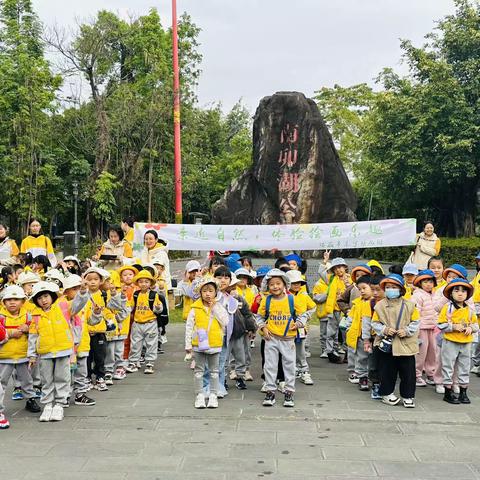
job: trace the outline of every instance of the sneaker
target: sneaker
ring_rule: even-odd
[[[10,427],[10,423],[9,422],[3,413],[0,413],[0,429],[7,429]]]
[[[267,393],[269,391],[267,387],[267,383],[265,382],[264,381],[260,390],[260,392],[265,393]]]
[[[31,398],[27,400],[26,403],[25,409],[30,412],[33,413],[37,413],[41,412],[41,408],[35,398]]]
[[[41,388],[39,387],[34,387],[35,394],[34,398],[39,399],[43,396],[42,395]]]
[[[94,406],[97,402],[83,393],[76,395],[76,396],[74,401],[75,405],[84,406]]]
[[[252,340],[250,342],[250,348],[255,348],[255,342],[256,341]]]
[[[445,387],[442,385],[436,385],[435,388],[436,393],[439,394],[445,394]]]
[[[416,382],[416,387],[426,387],[427,385],[426,381],[421,377],[417,377]]]
[[[382,397],[379,392],[380,389],[380,385],[377,383],[373,384],[372,383],[371,395],[371,399],[376,400],[381,400],[382,398]]]
[[[141,364],[145,363],[145,358],[143,354],[140,358],[139,364]],[[138,364],[137,365],[138,367]]]
[[[306,358],[311,358],[311,353],[308,349],[305,353]]]
[[[157,349],[157,354],[164,354],[165,352],[162,348],[162,344],[159,342]]]
[[[480,374],[480,365],[476,365],[478,366],[473,366],[470,371],[472,373],[476,374]]]
[[[129,373],[134,373],[138,371],[138,368],[136,364],[134,363],[130,363],[125,367],[125,371]]]
[[[108,391],[108,385],[107,387],[105,380],[102,378],[97,379],[95,386],[94,387],[94,388],[99,391]]]
[[[241,378],[237,378],[236,383],[236,388],[240,390],[246,390],[247,388],[247,387],[244,380]]]
[[[14,388],[13,392],[12,393],[12,400],[22,400],[24,399],[24,395],[22,389],[20,388]]]
[[[288,391],[284,393],[286,394],[285,395],[283,405],[285,407],[294,407],[294,400],[293,393]]]
[[[51,418],[53,410],[53,405],[51,404],[47,404],[44,408],[41,415],[40,414],[39,421],[42,422],[49,422]]]
[[[327,356],[330,362],[335,364],[339,364],[343,363],[343,357],[337,353],[335,352],[331,352],[327,354]]]
[[[50,421],[62,421],[64,418],[64,410],[63,406],[59,404],[55,404],[52,410]]]
[[[154,374],[154,365],[152,363],[148,363],[145,365],[144,374]]]
[[[309,372],[305,372],[300,375],[300,380],[303,384],[308,385],[313,385],[314,383]]]
[[[348,378],[348,381],[353,384],[357,384],[359,383],[359,379],[355,373],[351,373]]]
[[[64,406],[64,408],[69,408],[70,406],[70,399],[71,401],[70,395],[68,398],[67,396],[66,404],[62,406]]]
[[[229,386],[226,378],[224,381],[224,387],[227,392],[229,390]]]
[[[435,381],[434,381],[433,377],[427,377],[426,382],[429,385],[435,385]]]
[[[86,392],[91,391],[94,387],[92,381],[91,382],[90,378],[86,384],[86,387],[85,388]]]
[[[142,364],[145,362],[138,362],[134,365],[136,365],[136,367],[138,370],[142,368]]]
[[[367,391],[369,390],[369,386],[368,379],[367,377],[363,377],[359,379],[359,390],[362,391]]]
[[[398,404],[400,402],[400,398],[396,397],[392,392],[392,394],[385,396],[382,397],[382,402],[388,405],[394,406]]]
[[[161,344],[165,344],[169,341],[168,340],[166,335],[162,335],[161,334],[160,339]]]
[[[325,352],[324,350],[320,356],[321,359],[327,359],[328,357],[328,355],[326,351]]]
[[[202,409],[206,408],[205,397],[202,392],[196,395],[194,406],[198,409]]]
[[[244,378],[245,381],[252,381],[254,380],[252,375],[251,374],[249,370],[246,370]]]
[[[231,370],[229,374],[230,381],[231,380],[235,380],[237,379],[237,375],[235,371],[236,370]]]
[[[285,381],[280,381],[279,383],[278,381],[277,389],[281,394],[285,393]]]
[[[275,393],[270,391],[268,391],[262,403],[263,406],[273,406],[275,403]]]
[[[112,377],[114,381],[115,380],[122,380],[126,378],[126,372],[124,368],[120,367],[116,369]]]
[[[458,394],[460,393],[460,387],[457,385],[453,385],[452,388],[453,393]]]
[[[346,352],[343,348],[339,348],[338,350],[338,354],[344,355]]]
[[[208,402],[207,408],[218,408],[218,402],[217,395],[212,393],[211,393],[209,397]]]
[[[113,377],[112,373],[107,373],[105,374],[105,378],[104,380],[106,385],[113,385]]]
[[[414,399],[410,398],[405,398],[407,399],[403,399],[403,406],[406,408],[415,408],[415,403]]]

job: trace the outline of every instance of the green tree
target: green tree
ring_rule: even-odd
[[[97,219],[101,221],[101,234],[103,237],[103,224],[106,222],[111,222],[115,219],[116,207],[117,203],[116,198],[117,191],[120,185],[115,176],[106,171],[102,171],[99,175],[95,183],[94,198],[93,196],[94,202],[93,214]]]

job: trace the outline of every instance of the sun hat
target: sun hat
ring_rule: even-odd
[[[388,283],[392,283],[396,285],[405,293],[405,284],[404,280],[402,276],[397,274],[390,274],[380,281],[380,286],[384,291],[385,289],[385,285]]]
[[[31,271],[24,271],[19,275],[16,283],[21,286],[30,283],[37,283],[41,281],[40,277],[33,272]]]
[[[472,297],[474,290],[474,288],[467,280],[463,278],[456,278],[452,280],[444,287],[443,294],[446,298],[451,299],[451,295],[453,288],[460,286],[464,287],[468,290],[467,299],[467,300]]]
[[[290,282],[290,284],[297,283],[301,283],[305,284],[307,283],[302,274],[299,270],[291,270],[286,273],[287,278]]]
[[[23,300],[27,298],[27,297],[23,289],[19,286],[15,285],[12,285],[5,288],[2,293],[2,300],[13,299],[21,299]]]
[[[458,264],[453,264],[447,268],[443,271],[442,277],[446,280],[448,273],[451,272],[456,274],[460,277],[466,279],[468,278],[468,272],[466,268],[462,265]]]
[[[418,267],[415,264],[411,263],[406,263],[403,267],[402,271],[402,275],[410,274],[413,275],[418,275],[419,271]]]
[[[328,272],[329,271],[338,266],[342,266],[346,267],[348,266],[346,262],[343,258],[339,257],[332,259],[330,267],[328,268]]]
[[[434,284],[436,287],[437,283],[434,272],[433,271],[429,269],[424,269],[426,270],[421,270],[418,274],[414,279],[413,284],[415,286],[420,286],[421,282],[428,279],[434,281]]]

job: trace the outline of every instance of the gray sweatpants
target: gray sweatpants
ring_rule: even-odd
[[[55,403],[63,406],[67,404],[67,399],[70,394],[71,377],[70,366],[70,356],[64,356],[66,357],[44,359],[46,358],[40,358],[40,372],[42,383],[42,394],[41,403],[46,404],[50,404]]]
[[[87,392],[89,384],[88,377],[88,366],[87,368],[88,353],[87,356],[77,357],[77,367],[74,373],[73,377],[73,392],[75,396],[80,395]]]
[[[124,348],[124,344],[125,340],[115,340],[107,341],[106,353],[105,364],[105,372],[113,374],[116,369],[121,367],[125,367],[126,362],[123,358]]]
[[[474,345],[473,349],[472,360],[473,366],[479,366],[480,364],[480,341],[478,341],[473,344]],[[479,335],[480,337],[480,332]]]
[[[338,350],[338,337],[339,325],[341,318],[341,312],[336,311],[332,313],[334,314],[328,316],[327,319],[326,346],[326,352],[330,353],[334,352]]]
[[[296,370],[300,373],[304,373],[309,372],[309,366],[307,361],[306,352],[306,338],[302,338],[299,342],[295,342],[296,358]]]
[[[245,360],[246,370],[249,370],[251,365],[251,355],[250,338],[247,334],[242,337],[243,338],[245,354]]]
[[[326,350],[327,327],[328,323],[328,317],[324,317],[319,319],[320,325],[320,341],[321,353],[325,352]]]
[[[246,335],[236,339],[231,338],[228,345],[227,358],[232,358],[232,361],[230,363],[230,367],[235,370],[238,378],[244,378],[246,370],[245,353],[245,340]],[[247,347],[250,348],[250,346]]]
[[[16,372],[16,378],[23,392],[26,399],[29,399],[35,397],[35,392],[33,388],[33,380],[28,366],[28,362],[24,362],[18,364],[0,363],[0,414],[5,410],[4,401],[5,391],[7,387],[8,383],[14,372]]]
[[[131,329],[130,345],[129,363],[136,363],[140,361],[141,354],[144,344],[146,349],[145,356],[145,362],[150,363],[155,362],[157,358],[158,338],[158,330],[157,321],[146,323],[133,322]]]
[[[295,392],[295,372],[296,350],[294,340],[294,338],[285,340],[272,336],[270,340],[265,340],[265,354],[264,373],[267,390],[274,392],[276,389],[276,382],[278,367],[279,354],[282,354],[282,363],[285,379],[285,391]]]
[[[360,337],[357,341],[357,347],[355,351],[349,347],[348,350],[348,370],[350,371],[351,361],[353,364],[353,370],[358,378],[368,377],[368,371],[369,353],[364,351],[364,342]]]
[[[219,386],[219,367],[220,353],[212,353],[210,354],[202,352],[194,352],[195,363],[194,376],[194,382],[195,394],[203,393],[203,378],[206,366],[208,369],[210,377],[209,386],[210,394],[217,394]]]
[[[461,386],[469,384],[469,377],[471,361],[471,343],[458,343],[443,339],[441,351],[442,365],[442,373],[444,385],[449,386],[453,384],[453,377],[455,366],[457,367],[458,383]]]

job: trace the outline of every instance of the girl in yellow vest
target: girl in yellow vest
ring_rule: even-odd
[[[198,297],[195,296],[194,289],[194,281],[197,280],[199,281],[201,277],[201,266],[199,262],[195,260],[190,260],[192,261],[187,262],[183,281],[179,281],[178,288],[182,294],[183,298],[183,320],[186,321],[191,308],[193,303]]]
[[[415,278],[419,272],[418,267],[412,263],[408,263],[403,266],[402,271],[402,275],[405,282],[405,292],[404,299],[410,300],[412,296],[415,287],[413,283]]]
[[[40,256],[47,256],[51,266],[54,267],[57,265],[57,260],[55,256],[51,240],[46,236],[41,233],[42,227],[39,221],[35,219],[30,220],[29,228],[30,234],[22,240],[20,248],[20,253],[30,253],[33,258]]]
[[[193,303],[192,308],[187,318],[185,336],[185,350],[187,354],[191,354],[193,349],[195,360],[194,378],[195,394],[195,408],[206,408],[205,398],[203,390],[203,378],[206,366],[208,367],[210,378],[210,393],[208,401],[208,408],[218,408],[218,402],[217,394],[219,387],[219,360],[224,341],[224,332],[228,322],[228,315],[226,309],[216,300],[219,288],[216,279],[207,276],[197,286],[200,298]]]
[[[245,268],[240,268],[235,271],[235,274],[238,280],[239,281],[237,285],[236,290],[237,295],[243,298],[246,302],[250,310],[258,292],[255,286],[253,285],[254,275],[249,271]]]
[[[71,303],[58,299],[59,288],[55,284],[43,281],[36,284],[32,293],[32,299],[37,308],[33,313],[29,331],[28,357],[30,366],[40,361],[40,373],[42,380],[42,395],[41,402],[44,408],[39,420],[43,422],[63,420],[65,406],[70,393],[71,374],[70,369],[70,357],[74,352],[74,340],[72,330],[72,318],[84,307],[88,300],[87,288],[82,287]]]

